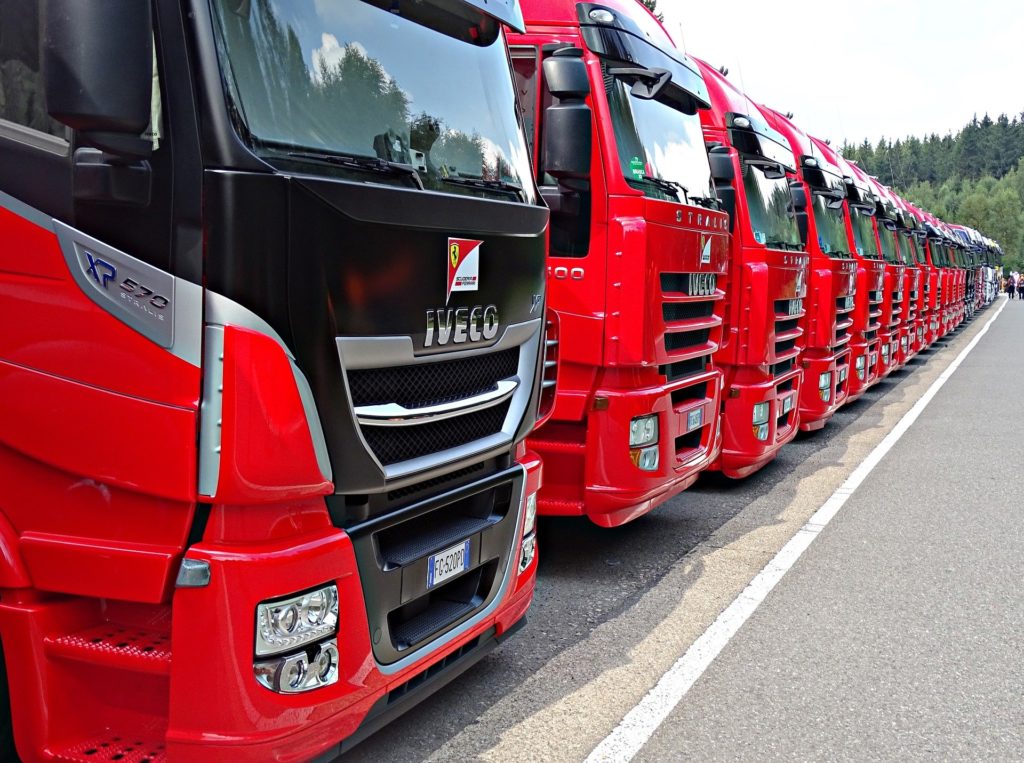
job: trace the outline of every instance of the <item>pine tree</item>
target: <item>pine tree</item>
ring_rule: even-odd
[[[657,12],[656,8],[657,4],[657,0],[640,0],[645,7],[653,13],[660,23],[664,21],[663,14]]]

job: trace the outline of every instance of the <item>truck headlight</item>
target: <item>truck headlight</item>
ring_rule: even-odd
[[[629,443],[629,448],[637,448],[646,446],[657,442],[659,435],[658,418],[656,414],[633,418],[630,422]]]
[[[524,522],[523,536],[527,536],[535,530],[537,513],[537,493],[532,493],[526,497],[525,515]]]
[[[339,616],[338,590],[334,583],[304,593],[286,598],[262,602],[257,605],[255,655],[260,656],[274,655],[302,647],[336,634]]]
[[[819,389],[822,390],[829,389],[831,385],[831,372],[824,372],[819,375]]]
[[[656,445],[641,449],[631,449],[630,456],[633,464],[643,471],[654,471],[658,469],[659,463],[659,447]]]
[[[754,426],[765,424],[769,421],[770,406],[768,402],[759,402],[753,406],[752,423]]]
[[[768,423],[763,423],[758,425],[753,425],[753,432],[756,439],[760,441],[767,441],[769,434],[769,427]]]

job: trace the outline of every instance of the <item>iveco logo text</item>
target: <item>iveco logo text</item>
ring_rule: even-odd
[[[689,288],[688,292],[690,296],[710,296],[715,292],[716,286],[716,275],[713,273],[705,273],[700,272],[689,274]]]
[[[426,310],[426,329],[424,347],[438,346],[490,340],[496,337],[500,320],[496,305],[478,306],[468,308],[446,308]]]

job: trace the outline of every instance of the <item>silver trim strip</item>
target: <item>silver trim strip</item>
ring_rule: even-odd
[[[521,475],[514,479],[517,516],[516,527],[511,546],[508,553],[509,559],[500,589],[488,606],[433,642],[415,651],[411,654],[391,664],[383,664],[375,659],[378,671],[386,675],[399,672],[439,650],[468,631],[493,614],[503,603],[511,582],[514,571],[518,570],[518,560],[513,551],[521,540],[524,520],[524,509],[526,478],[526,468],[520,464]]]
[[[509,325],[495,344],[485,346],[417,356],[414,350],[412,338],[407,336],[357,337],[337,337],[336,342],[342,366],[347,370],[371,369],[395,366],[456,360],[481,354],[495,352],[521,345],[527,341],[541,324],[542,319],[538,318],[522,323]]]
[[[224,354],[224,326],[208,325],[205,330],[205,339],[203,371],[203,392],[200,407],[200,419],[198,453],[198,493],[209,498],[217,494],[221,457]]]
[[[47,230],[54,232],[54,221],[51,217],[36,209],[5,193],[0,192],[0,206],[18,216],[28,220],[34,224]]]
[[[387,427],[403,427],[443,420],[476,412],[499,404],[510,398],[520,384],[518,377],[496,381],[496,388],[475,396],[454,401],[411,409],[397,403],[391,403],[356,407],[355,412],[359,423],[363,425]]]

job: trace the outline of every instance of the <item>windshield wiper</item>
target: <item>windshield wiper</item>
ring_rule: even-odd
[[[720,204],[718,199],[714,197],[698,196],[688,196],[688,199],[702,207],[715,210],[720,210]]]
[[[455,175],[450,175],[445,177],[440,178],[441,182],[467,187],[508,193],[515,196],[521,201],[525,201],[522,186],[513,182],[502,180],[495,180],[480,178],[466,177]]]
[[[679,191],[682,191],[684,202],[688,202],[688,190],[685,186],[678,182],[657,177],[644,173],[636,179],[648,182],[666,192],[674,195],[678,199],[679,195]]]
[[[765,246],[784,249],[788,251],[801,251],[800,245],[790,242],[782,240],[765,240]]]
[[[284,152],[290,157],[322,162],[351,169],[382,174],[399,175],[408,177],[419,190],[424,190],[424,186],[417,170],[411,165],[386,160],[378,157],[338,152],[319,152],[300,150],[289,150]]]

